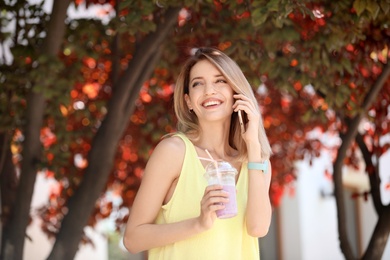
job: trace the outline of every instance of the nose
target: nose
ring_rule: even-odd
[[[216,89],[213,83],[211,82],[209,83],[207,83],[204,89],[204,93],[207,97],[207,95],[212,95],[216,93]]]

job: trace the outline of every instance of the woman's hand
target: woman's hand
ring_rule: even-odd
[[[228,192],[224,191],[222,185],[211,185],[206,188],[203,197],[201,201],[201,213],[199,217],[199,222],[200,226],[206,230],[210,229],[212,227],[215,220],[217,218],[216,211],[220,210],[225,208],[225,203],[229,202],[228,196]]]
[[[233,106],[234,111],[237,112],[240,110],[246,113],[246,114],[248,121],[246,125],[245,126],[246,131],[242,134],[244,140],[247,144],[254,141],[258,143],[258,136],[260,116],[259,110],[256,107],[257,104],[253,104],[253,102],[243,94],[236,94],[233,96],[236,100]]]

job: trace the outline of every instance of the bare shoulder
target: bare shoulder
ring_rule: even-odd
[[[176,136],[171,136],[163,139],[162,139],[156,147],[154,152],[163,152],[165,156],[166,155],[184,156],[185,150],[185,144],[183,140],[180,137]]]
[[[180,172],[184,158],[185,154],[185,149],[186,149],[184,141],[180,137],[176,136],[171,136],[161,140],[154,150],[148,162],[146,170],[147,172],[149,167],[155,169],[153,170],[159,169],[165,172],[165,174],[172,175],[169,177],[176,178]],[[161,172],[160,170],[156,172]]]
[[[180,137],[172,136],[161,140],[152,153],[146,165],[139,190],[133,204],[129,220],[131,228],[138,226],[145,223],[153,223],[167,195],[172,184],[180,174],[185,154],[185,143]]]

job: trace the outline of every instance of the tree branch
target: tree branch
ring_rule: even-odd
[[[155,32],[144,38],[140,48],[136,50],[135,54],[123,76],[116,82],[113,95],[108,106],[108,112],[96,134],[93,140],[91,149],[88,155],[88,166],[79,187],[74,194],[68,201],[68,214],[64,216],[61,227],[54,245],[48,259],[73,259],[78,247],[85,224],[86,225],[97,200],[106,184],[109,175],[112,169],[114,156],[117,150],[118,142],[122,135],[128,122],[128,119],[134,106],[133,98],[138,96],[143,83],[154,67],[154,64],[159,57],[158,55],[160,46],[172,30],[177,20],[179,8],[169,8],[164,16],[165,22],[158,25]]]
[[[21,174],[16,194],[15,205],[10,225],[6,227],[4,232],[5,236],[2,247],[2,255],[7,259],[22,259],[25,235],[26,228],[29,222],[30,207],[37,173],[37,165],[40,160],[42,146],[40,140],[40,132],[43,122],[43,118],[45,107],[45,99],[43,93],[34,91],[34,86],[27,99],[27,113],[26,118],[27,122],[24,131],[25,140],[23,146],[21,169]],[[53,9],[47,32],[47,36],[44,40],[41,55],[56,56],[60,49],[65,31],[65,21],[67,8],[71,0],[64,0],[62,1],[54,1],[53,5]],[[33,86],[43,85],[40,81]]]
[[[143,72],[141,76],[140,74],[135,84],[134,89],[130,94],[126,105],[125,110],[127,113],[132,114],[134,109],[134,103],[137,98],[138,98],[140,89],[145,81],[152,73],[155,67],[155,65],[159,60],[160,59],[162,50],[158,48],[153,52],[155,53],[150,55],[150,61],[144,64]]]
[[[119,77],[120,65],[120,46],[119,39],[120,41],[119,33],[118,31],[115,35],[113,40],[111,44],[112,56],[112,64],[111,79],[113,87],[116,84]],[[119,3],[116,1],[114,5],[115,11],[118,15],[119,11]]]
[[[121,108],[123,112],[127,113],[127,103],[129,103],[128,93],[132,92],[134,88],[139,88],[138,91],[143,85],[137,86],[136,83],[140,81],[140,75],[144,77],[143,69],[146,68],[146,64],[152,60],[152,55],[156,54],[156,50],[163,42],[166,38],[169,32],[171,32],[172,28],[177,21],[177,18],[180,8],[169,8],[165,13],[162,19],[164,22],[159,23],[159,24],[154,32],[149,34],[142,42],[142,44],[139,49],[136,49],[135,54],[130,62],[128,67],[119,81],[114,90],[113,97],[110,101],[109,107],[113,108],[119,112],[115,107]]]
[[[342,143],[338,151],[337,157],[333,166],[333,174],[335,189],[336,204],[338,217],[338,227],[341,249],[347,259],[354,259],[351,247],[348,239],[346,227],[346,218],[345,207],[343,199],[343,194],[344,194],[342,182],[342,168],[344,159],[348,149],[351,145],[358,131],[358,127],[362,119],[382,88],[390,74],[390,62],[383,69],[382,73],[367,94],[360,109],[352,120],[348,124],[346,133],[341,137]]]
[[[378,217],[378,220],[375,226],[374,231],[369,242],[367,249],[361,260],[382,259],[383,254],[389,238],[390,232],[390,227],[389,223],[390,215],[390,205],[388,205],[383,207],[381,213]]]
[[[369,177],[370,185],[371,189],[371,193],[373,200],[374,206],[377,213],[379,215],[382,209],[383,205],[381,201],[380,192],[380,180],[379,173],[378,171],[379,167],[374,167],[373,163],[372,162],[372,155],[368,149],[363,139],[362,135],[358,133],[355,139],[362,153],[366,166],[366,170]]]

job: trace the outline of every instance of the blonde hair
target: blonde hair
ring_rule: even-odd
[[[198,48],[193,56],[190,57],[184,65],[177,79],[174,94],[174,108],[178,123],[177,127],[179,131],[187,134],[189,133],[199,135],[200,131],[196,114],[191,112],[185,101],[184,96],[189,93],[189,84],[190,72],[192,68],[198,61],[207,60],[213,64],[223,74],[235,93],[240,93],[251,99],[256,105],[257,101],[252,88],[240,68],[232,59],[222,52],[217,49],[208,47]],[[232,113],[231,123],[229,137],[229,145],[238,151],[240,159],[243,161],[247,159],[247,147],[241,136],[240,126],[237,113]],[[259,139],[262,151],[261,152],[261,159],[268,160],[271,154],[271,148],[267,137],[265,131],[262,118],[260,118],[259,129]],[[260,112],[258,106],[255,108]]]

